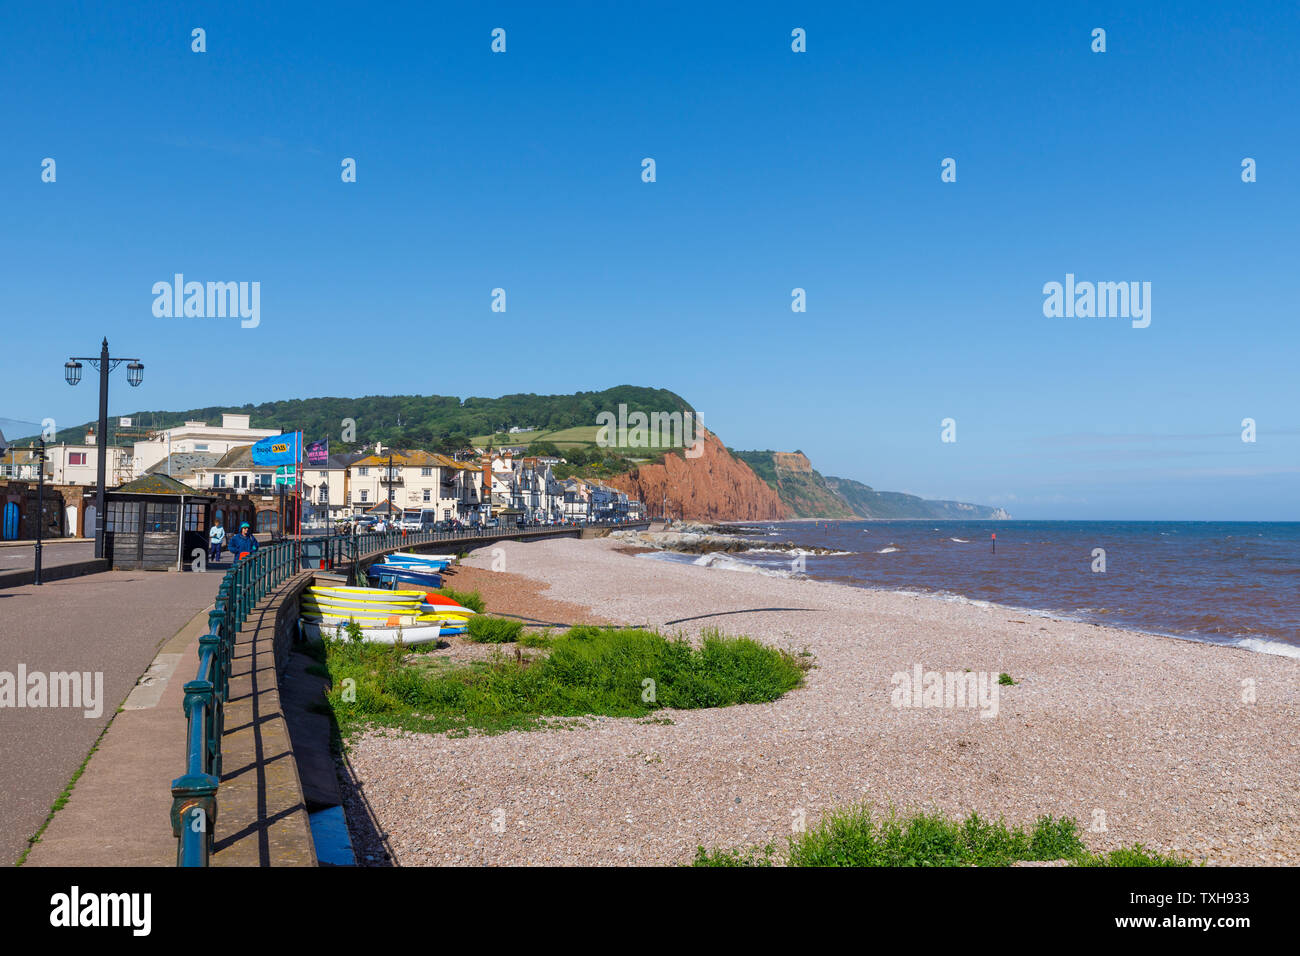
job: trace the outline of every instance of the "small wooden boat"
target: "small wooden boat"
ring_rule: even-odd
[[[390,581],[408,585],[414,584],[428,587],[437,588],[442,586],[442,580],[440,575],[436,573],[383,565],[372,565],[367,571],[367,579],[373,582],[381,582]]]
[[[407,626],[387,627],[361,624],[361,633],[364,640],[371,643],[393,645],[400,639],[402,643],[410,645],[436,642],[443,631],[442,625],[436,623],[426,623]],[[347,637],[345,626],[346,622],[339,624],[302,619],[299,626],[304,637],[310,639]]]

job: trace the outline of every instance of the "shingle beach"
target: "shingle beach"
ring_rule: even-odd
[[[699,844],[711,848],[780,844],[801,819],[812,825],[824,810],[866,800],[881,808],[935,809],[1030,824],[1041,814],[1075,817],[1091,850],[1135,844],[1213,864],[1297,864],[1300,856],[1300,660],[1043,617],[999,606],[673,563],[630,553],[615,541],[557,539],[527,544],[505,543],[469,555],[453,586],[482,591],[489,610],[565,624],[600,620],[657,627],[694,636],[707,626],[813,656],[805,685],[773,703],[706,710],[662,711],[643,719],[592,718],[576,728],[458,737],[374,730],[353,740],[347,760],[396,865],[653,865],[688,863]],[[914,673],[920,670],[993,675],[997,708],[896,706],[895,673]],[[1002,672],[1017,683],[996,685]]]

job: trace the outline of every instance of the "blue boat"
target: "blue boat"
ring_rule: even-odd
[[[452,562],[448,559],[434,556],[424,556],[398,553],[387,555],[384,559],[384,564],[408,566],[431,566],[440,570],[446,567]]]
[[[371,566],[367,571],[367,578],[373,585],[390,586],[395,582],[402,584],[411,584],[421,587],[438,588],[442,586],[441,574],[425,571],[418,571],[391,565],[377,564]]]
[[[401,561],[386,559],[382,562],[383,566],[415,570],[440,571],[447,567],[450,562],[433,560],[425,561]]]

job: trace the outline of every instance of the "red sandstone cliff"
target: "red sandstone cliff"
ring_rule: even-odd
[[[608,484],[644,502],[650,517],[662,517],[665,494],[668,500],[668,512],[674,518],[704,521],[740,520],[780,520],[790,516],[790,511],[782,502],[774,489],[757,476],[747,464],[732,457],[714,434],[705,431],[703,454],[697,458],[684,458],[676,454],[666,454],[663,464],[645,465],[609,480]]]

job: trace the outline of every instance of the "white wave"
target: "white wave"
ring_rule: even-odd
[[[857,553],[846,551],[825,551],[807,550],[797,547],[792,549],[772,548],[753,548],[747,549],[742,553],[751,554],[780,554],[794,556],[845,556]]]
[[[756,573],[776,577],[791,578],[796,575],[792,572],[767,568],[741,561],[727,554],[720,552],[715,552],[702,555],[689,563],[697,566],[723,570]]]
[[[897,552],[902,549],[893,546],[889,546],[874,552],[880,554],[885,554]]]
[[[1264,653],[1300,659],[1300,646],[1284,643],[1280,641],[1258,638],[1241,638],[1235,640],[1232,645],[1255,652]]]
[[[950,538],[950,542],[951,541],[959,543],[970,543],[968,539],[962,539],[954,537]]]

